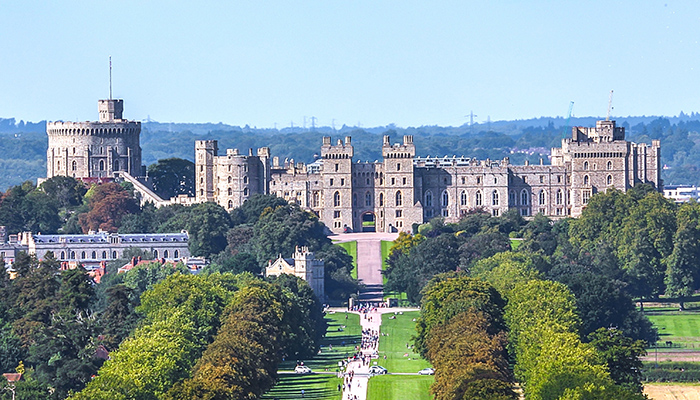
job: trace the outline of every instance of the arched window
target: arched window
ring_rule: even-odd
[[[395,200],[396,200],[395,202],[396,206],[401,206],[402,204],[402,195],[401,191],[397,191],[396,193]]]
[[[71,165],[72,171],[76,171],[77,169],[77,164],[75,160],[73,160]]]
[[[94,251],[92,251],[91,257],[92,255],[91,259],[95,260],[97,258],[96,256],[96,252]]]
[[[243,183],[246,184],[248,183],[248,176],[244,176],[243,179]]]
[[[511,190],[509,193],[509,204],[512,205],[517,205],[517,197],[514,190]]]
[[[443,192],[441,196],[441,206],[443,207],[447,207],[449,204],[449,195],[447,191],[443,191]]]
[[[232,200],[229,200],[228,203],[228,208],[231,209],[233,208],[233,204]]]
[[[169,258],[169,254],[168,250],[164,250],[164,258],[167,258],[165,259]]]
[[[60,257],[61,260],[65,260],[65,253],[66,252],[62,251]]]
[[[588,161],[585,161],[583,165],[583,169],[585,170],[589,170],[589,165]]]
[[[319,207],[319,196],[320,198],[319,191],[318,193],[317,191],[313,193],[313,206],[315,207]]]
[[[365,195],[365,206],[370,207],[372,206],[372,195],[370,192],[366,192]]]
[[[233,192],[232,194],[232,188],[229,187],[228,190],[228,196],[232,196]]]
[[[115,259],[117,258],[117,253],[118,252],[114,251],[112,253],[112,258]]]
[[[228,180],[228,183],[232,183],[232,178],[230,175],[227,180]]]
[[[104,162],[105,161],[101,160],[99,162],[99,169],[100,171],[104,171]]]
[[[158,250],[154,250],[153,253],[155,259],[159,258],[158,257]]]
[[[380,193],[379,198],[379,206],[382,207],[384,206],[384,194],[382,193]]]
[[[477,191],[475,195],[475,205],[478,206],[482,206],[483,201],[482,200],[482,195],[481,191]]]
[[[558,189],[556,193],[556,204],[558,205],[562,205],[563,203],[563,194],[561,189]]]
[[[608,175],[607,178],[607,185],[611,186],[612,184],[613,186],[613,179],[612,175]]]
[[[60,161],[57,161],[57,170],[60,170],[61,166],[61,165]]]
[[[528,191],[524,189],[521,191],[520,198],[520,204],[525,206],[529,204],[529,198]]]
[[[467,206],[468,200],[466,191],[462,191],[460,197],[460,202],[461,206]]]
[[[583,184],[585,185],[589,185],[589,176],[587,175],[584,176]]]
[[[174,252],[174,258],[177,259],[179,258],[179,252],[180,251],[176,250]]]
[[[70,259],[75,259],[76,257],[75,251],[71,251],[70,254]]]
[[[249,194],[249,190],[246,186],[246,188],[244,188],[243,193],[244,196],[248,196]]]
[[[103,251],[102,254],[102,259],[107,259],[107,255],[106,251]]]
[[[432,207],[433,199],[432,192],[428,190],[425,194],[425,206],[428,207]]]
[[[608,161],[607,164],[607,168],[608,170],[612,170],[612,161]]]
[[[340,207],[341,203],[341,199],[340,194],[338,191],[336,191],[333,196],[334,207]]]
[[[544,190],[540,190],[539,195],[539,205],[545,205],[546,203],[546,198]]]
[[[499,205],[499,195],[497,190],[494,190],[492,193],[492,205],[495,206]]]

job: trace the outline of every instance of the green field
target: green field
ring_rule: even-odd
[[[677,308],[669,309],[645,309],[645,313],[649,319],[658,329],[660,338],[658,345],[662,348],[668,340],[674,343],[674,347],[678,347],[690,349],[696,349],[700,348],[700,313],[689,311],[685,311],[679,312]]]
[[[301,360],[315,372],[337,372],[337,362],[353,353],[355,344],[361,340],[361,331],[358,315],[346,313],[326,314],[328,325],[327,333],[322,342],[321,353],[310,360]],[[275,399],[284,400],[299,399],[302,388],[305,392],[305,398],[321,400],[337,400],[341,398],[341,393],[337,391],[337,385],[343,381],[334,375],[316,374],[305,375],[281,374],[278,384],[261,398],[269,400]],[[282,363],[279,368],[280,371],[292,371],[296,364],[296,360],[289,360]],[[332,350],[328,349],[331,344]]]
[[[389,336],[380,336],[379,345],[379,355],[378,364],[388,369],[389,373],[404,372],[417,372],[423,368],[430,367],[430,363],[422,358],[411,349],[407,348],[407,344],[412,347],[411,338],[415,333],[415,323],[413,319],[419,317],[419,311],[400,314],[383,314],[381,331]],[[429,388],[434,379],[432,376],[398,375],[375,376],[369,380],[368,400],[405,399],[426,400],[431,399]],[[396,319],[390,319],[393,315]]]
[[[385,271],[387,268],[386,260],[387,260],[389,253],[389,251],[393,245],[393,241],[381,241],[381,247],[382,267],[382,271]],[[386,285],[386,276],[383,276],[383,285]]]
[[[397,375],[382,375],[373,377],[370,379],[368,391],[368,400],[428,400],[432,399],[430,392],[430,386],[434,380],[433,376]]]
[[[337,243],[335,244],[345,249],[349,255],[353,258],[353,268],[351,272],[351,276],[355,279],[358,277],[357,272],[357,241],[351,241],[347,242]]]

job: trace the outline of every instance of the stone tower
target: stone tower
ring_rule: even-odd
[[[138,121],[130,121],[123,119],[123,99],[113,100],[98,100],[99,122],[47,122],[48,147],[47,154],[47,178],[58,176],[70,176],[76,178],[113,178],[116,171],[123,171],[135,177],[145,176],[145,169],[141,164],[140,132],[142,124]]]
[[[321,172],[324,190],[323,195],[323,202],[325,206],[320,213],[320,219],[333,230],[341,232],[346,227],[353,228],[353,213],[352,194],[353,190],[352,161],[354,151],[351,142],[351,137],[347,136],[344,142],[339,139],[336,145],[331,145],[331,137],[324,137],[321,149],[321,157],[323,161]]]
[[[218,155],[218,144],[216,140],[204,140],[195,142],[196,186],[196,201],[200,202],[215,201],[215,181],[217,172],[215,168],[215,162]]]
[[[414,178],[415,178],[413,161],[415,157],[415,146],[413,142],[413,136],[403,136],[403,143],[391,145],[389,136],[384,136],[382,149],[384,178],[381,182],[384,208],[380,215],[388,231],[410,229],[411,222],[422,221],[422,207],[418,206],[419,200],[416,196]]]

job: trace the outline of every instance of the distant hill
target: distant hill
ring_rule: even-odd
[[[366,128],[344,126],[335,130],[329,127],[268,129],[234,126],[221,123],[179,123],[143,122],[141,140],[144,164],[149,165],[162,158],[175,157],[194,160],[194,140],[218,139],[220,149],[237,148],[243,152],[250,148],[270,147],[272,155],[311,163],[318,155],[323,136],[333,136],[334,140],[352,135],[356,161],[372,161],[381,159],[382,135],[390,135],[392,142],[400,142],[403,135],[413,135],[419,156],[466,156],[481,159],[510,157],[512,163],[520,164],[527,160],[537,164],[541,157],[546,164],[550,148],[559,146],[563,135],[570,135],[564,128],[567,119],[560,117],[541,117],[532,119],[509,121],[493,121],[488,124],[463,125],[458,127],[427,126],[402,128],[394,125]],[[662,140],[662,163],[666,166],[661,175],[666,184],[700,184],[700,114],[694,113],[688,115],[683,113],[675,117],[661,117],[649,116],[616,118],[618,125],[626,127],[628,140],[649,143],[653,138]],[[47,140],[45,132],[46,122],[18,122],[13,118],[0,118],[0,190],[4,191],[10,186],[45,176]],[[569,126],[593,126],[599,117],[572,117]]]

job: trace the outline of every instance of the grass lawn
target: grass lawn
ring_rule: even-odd
[[[351,242],[336,243],[336,245],[341,247],[345,249],[349,255],[353,258],[353,268],[351,272],[351,276],[355,279],[357,279],[357,241],[349,241]]]
[[[434,376],[396,375],[379,375],[371,378],[369,382],[368,395],[368,400],[431,400],[430,387],[434,380]]]
[[[381,247],[382,267],[382,271],[385,271],[387,268],[386,259],[388,258],[389,252],[389,251],[393,245],[393,241],[381,241]],[[383,276],[383,285],[386,285],[386,276]]]
[[[322,341],[321,353],[310,360],[303,360],[305,365],[309,366],[314,372],[321,372],[325,371],[336,372],[338,362],[354,352],[354,347],[361,339],[361,331],[358,315],[337,312],[333,314],[327,314],[328,329],[325,337]],[[276,399],[283,400],[300,399],[300,390],[305,390],[305,398],[321,400],[337,400],[341,399],[341,393],[337,391],[337,386],[342,380],[333,375],[323,375],[317,374],[303,375],[285,374],[280,376],[279,383],[261,398],[268,400]],[[287,360],[280,365],[279,371],[292,371],[296,364],[296,360]],[[333,349],[328,349],[331,344]]]
[[[675,347],[679,346],[683,348],[694,349],[700,349],[700,313],[688,311],[679,312],[677,308],[666,310],[649,310],[645,309],[645,313],[653,324],[657,327],[660,336],[659,345],[660,347],[664,346],[666,341],[672,341]]]
[[[424,368],[430,367],[430,363],[422,358],[411,349],[406,348],[407,343],[411,344],[411,338],[415,333],[415,323],[413,319],[419,317],[419,311],[405,312],[401,315],[389,314],[383,314],[381,331],[389,336],[380,336],[379,345],[379,355],[378,364],[388,369],[389,373],[402,372],[410,372],[414,373]],[[369,380],[368,400],[401,399],[408,399],[425,400],[431,399],[429,388],[434,380],[434,376],[396,375],[374,376]],[[396,319],[390,319],[393,315]],[[383,359],[386,354],[387,359]]]

